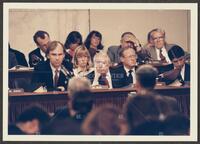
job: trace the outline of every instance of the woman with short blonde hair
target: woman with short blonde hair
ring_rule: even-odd
[[[75,51],[74,58],[73,56],[73,61],[74,69],[73,69],[75,77],[76,76],[85,76],[92,71],[93,71],[91,59],[90,55],[87,49],[84,45],[82,45],[78,47],[77,48]]]

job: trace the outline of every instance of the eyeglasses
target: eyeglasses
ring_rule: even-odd
[[[129,56],[124,57],[126,56],[123,57],[125,58],[136,58],[136,55],[131,55]]]
[[[164,38],[164,36],[159,36],[161,37],[154,37],[153,39],[154,41],[163,40]]]

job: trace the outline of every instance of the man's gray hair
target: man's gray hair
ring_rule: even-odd
[[[107,62],[110,66],[111,62],[109,56],[107,55],[108,54],[102,51],[99,52],[95,54],[97,55],[95,55],[93,61],[94,59],[94,66],[95,64],[95,63],[97,59],[97,58],[102,57],[100,58],[106,59]]]
[[[85,90],[90,90],[91,83],[90,83],[89,79],[88,79],[85,77],[73,77],[69,80],[68,87],[68,93],[69,95],[73,95],[75,92]]]
[[[163,29],[159,28],[156,28],[154,29],[149,32],[152,39],[152,34],[153,32],[157,32],[162,33],[165,38],[165,31]]]

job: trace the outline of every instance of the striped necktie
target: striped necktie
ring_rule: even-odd
[[[59,70],[57,69],[55,70],[54,81],[54,87],[57,87],[59,76]]]

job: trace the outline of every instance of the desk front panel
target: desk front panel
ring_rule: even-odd
[[[38,104],[40,105],[46,110],[50,113],[51,113],[55,112],[57,108],[61,107],[66,105],[67,99],[67,92],[54,92],[36,93],[26,92],[24,93],[9,93],[9,122],[14,122],[16,118],[23,110],[29,106],[34,104]],[[98,89],[92,90],[92,96],[94,99],[94,106],[92,107],[96,107],[104,105],[109,103],[118,107],[121,108],[123,107],[127,99],[129,91],[130,92],[135,92],[135,89],[131,88],[127,89]],[[190,87],[156,87],[156,92],[165,96],[170,96],[176,98],[181,112],[188,116],[190,115]]]

